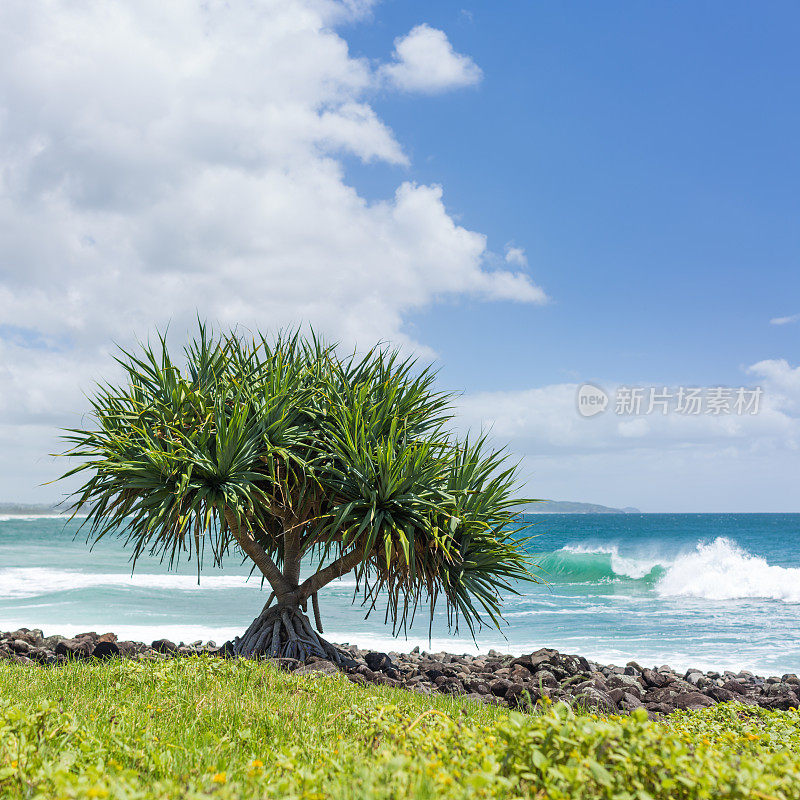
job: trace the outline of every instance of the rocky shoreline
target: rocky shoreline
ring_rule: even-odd
[[[800,707],[800,679],[793,674],[763,678],[746,671],[717,673],[691,669],[682,673],[665,666],[646,668],[632,661],[624,666],[602,665],[578,655],[570,655],[546,648],[518,657],[490,651],[488,655],[461,655],[421,652],[417,647],[409,653],[369,651],[345,644],[339,646],[343,653],[343,667],[318,658],[305,664],[291,659],[277,659],[280,667],[297,674],[344,673],[353,683],[395,686],[426,694],[441,693],[458,695],[471,700],[525,710],[545,698],[553,702],[563,701],[610,713],[627,713],[643,706],[652,717],[682,709],[699,709],[730,700],[780,711]],[[232,657],[232,642],[219,647],[213,642],[174,643],[163,638],[150,643],[118,640],[116,634],[89,632],[70,637],[44,636],[41,630],[23,628],[10,632],[0,632],[0,659],[33,665],[55,665],[74,659],[130,658],[140,660],[157,660],[205,653],[220,657]]]

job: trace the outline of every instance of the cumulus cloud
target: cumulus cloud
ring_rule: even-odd
[[[466,295],[491,300],[540,302],[543,294],[517,262],[497,270],[484,235],[457,224],[446,208],[442,187],[421,185],[399,172],[395,193],[370,203],[345,179],[343,155],[408,168],[405,150],[368,102],[380,77],[366,60],[353,57],[335,25],[368,11],[367,1],[269,0],[233,5],[217,0],[120,4],[9,0],[0,5],[0,403],[4,419],[0,438],[29,437],[28,466],[55,426],[76,421],[68,412],[82,412],[90,378],[106,374],[111,340],[125,343],[167,324],[181,337],[197,315],[219,323],[268,328],[308,321],[331,336],[365,344],[384,338],[418,347],[405,333],[405,316],[447,297]],[[443,57],[442,70],[433,79],[437,90],[473,81],[479,73],[470,60],[453,52],[443,34],[424,26],[397,43],[397,85],[413,84],[427,57]],[[7,477],[2,496],[29,497],[30,475],[21,469]],[[53,475],[41,466],[29,467],[43,478]]]
[[[588,419],[578,414],[576,398],[580,383],[564,383],[513,391],[481,392],[462,397],[459,418],[466,428],[486,431],[497,443],[510,443],[511,452],[524,456],[523,474],[529,496],[638,506],[646,510],[777,510],[796,511],[796,477],[800,468],[800,369],[781,359],[761,361],[746,369],[743,382],[749,392],[760,389],[758,413],[698,414],[657,413],[629,415],[615,413],[616,390],[611,382],[598,382],[611,397],[607,410]],[[687,487],[698,487],[693,499]],[[668,387],[668,391],[676,395],[680,387]]]
[[[381,74],[386,82],[402,90],[411,92],[434,93],[474,85],[481,81],[482,71],[470,57],[455,52],[445,33],[426,24],[420,24],[412,29],[408,34],[395,40],[394,61],[382,67]]]

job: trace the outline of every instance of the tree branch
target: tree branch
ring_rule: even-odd
[[[329,583],[354,569],[365,558],[362,547],[356,547],[314,574],[301,584],[298,591],[300,598],[306,599],[317,592]]]
[[[294,588],[283,575],[266,551],[256,541],[250,532],[240,527],[234,514],[230,509],[225,509],[224,514],[227,525],[235,539],[241,548],[256,565],[268,581],[280,601],[281,596],[291,593]]]

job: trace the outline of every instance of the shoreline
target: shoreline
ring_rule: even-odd
[[[540,701],[578,704],[605,713],[628,713],[642,707],[653,717],[679,710],[694,710],[732,701],[774,710],[800,709],[800,680],[796,674],[762,677],[745,670],[720,672],[689,669],[682,673],[666,665],[647,667],[630,660],[626,665],[601,664],[579,655],[566,654],[546,647],[520,657],[495,651],[477,655],[425,651],[416,646],[408,653],[367,650],[347,644],[338,644],[347,661],[341,668],[324,659],[313,659],[306,663],[284,658],[274,660],[282,669],[301,675],[343,673],[352,683],[385,685],[430,695],[438,693],[456,695],[475,701],[524,710]],[[14,631],[0,632],[0,659],[32,666],[53,666],[72,660],[119,658],[149,661],[204,654],[220,657],[232,657],[232,641],[218,647],[214,642],[175,643],[164,638],[147,643],[119,640],[114,633],[85,632],[72,637],[53,635],[45,637],[40,629],[20,628]]]

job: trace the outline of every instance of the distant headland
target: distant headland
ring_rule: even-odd
[[[642,513],[638,508],[632,507],[617,508],[596,504],[568,501],[543,500],[527,506],[525,513],[529,514],[560,513],[581,514],[591,514],[606,513],[611,514],[634,513]]]
[[[590,514],[607,513],[611,514],[632,513],[642,513],[639,509],[632,507],[617,508],[596,504],[568,501],[542,500],[528,506],[525,513],[530,514],[558,513],[581,514]],[[63,503],[53,504],[27,504],[6,502],[0,504],[0,515],[23,516],[43,516],[65,514],[69,512],[69,506]]]

